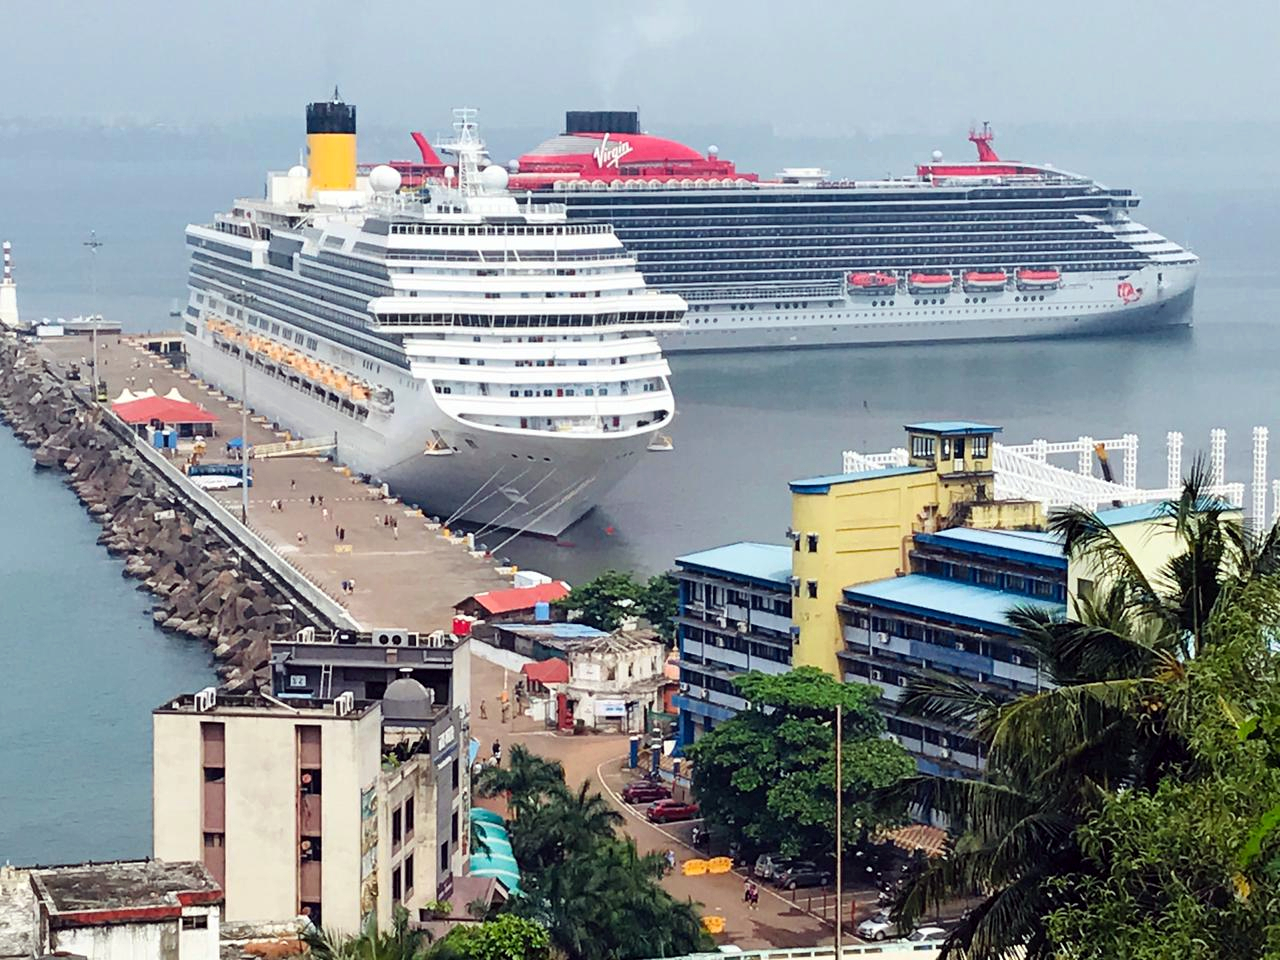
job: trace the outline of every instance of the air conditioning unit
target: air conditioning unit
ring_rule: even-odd
[[[309,626],[298,630],[295,636],[295,642],[300,643],[314,643],[316,635],[314,627]]]
[[[790,635],[794,638],[798,640],[801,632],[801,628],[797,625],[792,625],[789,629]]]
[[[873,669],[871,672],[871,678],[878,681],[883,679],[883,672],[877,669]]]
[[[1010,654],[1010,660],[1011,664],[1016,665],[1022,665],[1022,658],[1017,654]]]
[[[881,631],[876,633],[875,636],[876,642],[882,644],[889,644],[889,635],[885,632]]]
[[[419,635],[415,632],[411,632],[403,628],[381,628],[372,631],[372,641],[374,645],[390,647],[415,647],[419,645]]]
[[[947,760],[951,759],[951,750],[947,748],[939,749],[938,756],[940,759]]]
[[[200,712],[207,712],[215,707],[217,700],[217,688],[213,686],[209,686],[198,691],[194,697],[194,705],[196,710]]]
[[[717,617],[716,621],[717,625],[721,628],[727,628],[727,618],[722,615]]]
[[[954,645],[955,650],[963,651],[965,650],[965,646],[963,642],[957,641]]]
[[[441,648],[448,647],[451,643],[453,639],[452,635],[448,632],[443,630],[436,630],[429,634],[421,644],[423,646],[435,648]]]
[[[689,693],[689,684],[686,682],[679,682],[679,693]]]
[[[888,741],[892,743],[899,744],[901,739],[895,734],[891,733],[887,733],[884,738]]]

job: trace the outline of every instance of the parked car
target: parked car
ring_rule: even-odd
[[[864,939],[880,942],[886,939],[896,925],[890,920],[888,911],[882,910],[873,916],[860,922],[856,929],[857,934]]]
[[[948,932],[943,928],[934,926],[920,927],[899,942],[914,944],[940,942],[946,938]]]
[[[784,869],[777,878],[778,885],[788,889],[825,886],[832,882],[832,874],[828,869],[818,867],[815,863],[802,861],[793,864]]]
[[[652,803],[647,810],[647,819],[652,822],[661,823],[694,819],[699,816],[699,805],[695,803],[687,803],[668,798]]]
[[[801,861],[796,858],[783,857],[780,853],[768,853],[758,856],[753,867],[753,875],[759,879],[776,881],[780,873],[788,867]]]
[[[641,780],[627,784],[623,789],[621,795],[624,802],[630,804],[655,801],[670,798],[672,793],[670,787],[663,783],[651,780]]]

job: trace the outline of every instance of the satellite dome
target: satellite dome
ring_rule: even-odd
[[[446,166],[444,170],[444,177],[446,182],[454,180],[455,175],[455,170],[453,166]]]
[[[508,160],[507,167],[508,172],[513,174],[519,172],[519,161],[516,159]]]
[[[382,194],[395,192],[399,190],[402,182],[401,174],[396,170],[388,165],[383,164],[374,167],[369,174],[369,183],[372,190],[376,193]]]
[[[484,187],[489,190],[497,191],[506,189],[509,181],[509,174],[501,165],[491,164],[483,169],[480,174],[481,181]]]
[[[385,719],[399,721],[422,721],[431,719],[434,703],[434,698],[431,692],[418,681],[406,675],[400,677],[387,686],[382,699],[382,710]]]
[[[933,162],[940,162],[943,158],[942,151],[938,150],[934,150],[932,153],[932,158]]]
[[[309,176],[309,172],[307,168],[300,163],[289,168],[287,173],[288,177],[293,178],[307,179]]]
[[[713,157],[717,155],[719,150],[718,146],[714,144],[709,146],[707,151],[709,156]]]

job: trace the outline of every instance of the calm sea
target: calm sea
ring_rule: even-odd
[[[1273,475],[1280,475],[1280,438],[1275,384],[1280,365],[1280,276],[1272,239],[1280,234],[1280,192],[1260,181],[1213,193],[1165,183],[1134,165],[1113,178],[1146,191],[1139,219],[1193,247],[1204,259],[1193,329],[1142,338],[803,351],[674,357],[671,362],[678,405],[674,452],[651,455],[558,543],[518,539],[502,552],[523,565],[578,581],[607,566],[651,572],[667,568],[679,554],[741,539],[781,540],[789,518],[788,479],[839,470],[842,449],[878,451],[903,444],[902,424],[924,418],[972,418],[1000,424],[1011,441],[1140,434],[1140,481],[1163,484],[1165,432],[1182,430],[1190,453],[1206,447],[1210,428],[1227,427],[1229,472],[1243,479],[1249,468],[1249,428],[1270,426],[1277,439]],[[146,598],[119,576],[119,565],[94,544],[97,529],[55,477],[33,475],[26,451],[0,435],[0,538],[0,607],[6,614],[0,641],[0,860],[61,860],[145,854],[149,845],[149,711],[173,693],[203,686],[211,676],[203,650],[153,630]],[[0,152],[0,237],[14,240],[22,307],[28,316],[82,313],[95,301],[130,329],[166,329],[171,299],[184,297],[183,225],[254,191],[263,168],[293,154],[268,144],[255,151],[162,150],[116,143],[87,168],[82,158],[59,150]],[[93,278],[81,242],[93,227],[105,241]],[[1176,171],[1181,184],[1231,182],[1207,169]],[[32,182],[64,184],[61,194],[27,189]]]

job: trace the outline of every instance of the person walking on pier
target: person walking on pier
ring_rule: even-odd
[[[482,698],[479,704],[479,714],[481,719],[487,719],[487,714],[486,701]]]
[[[398,541],[399,537],[398,526],[398,521],[393,519],[392,528],[393,538]]]
[[[338,537],[339,541],[345,541],[345,527],[338,527]]]
[[[314,508],[316,504],[316,495],[312,494],[309,499],[310,503],[310,507]]]
[[[329,517],[329,512],[327,508],[322,508],[322,519],[327,521]]]

